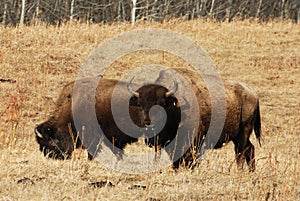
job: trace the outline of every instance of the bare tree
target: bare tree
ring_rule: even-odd
[[[209,18],[213,18],[213,14],[215,2],[215,0],[212,0],[211,5],[210,11],[209,14]]]
[[[70,20],[73,20],[74,16],[74,12],[75,0],[71,0],[70,13]]]
[[[256,18],[259,18],[260,11],[262,6],[262,0],[260,0],[259,3],[259,4],[256,14]]]
[[[37,25],[39,16],[40,8],[40,0],[37,0],[35,12],[35,25]]]
[[[118,4],[117,18],[117,21],[120,22],[122,18],[122,6],[123,2],[120,0]]]
[[[21,9],[22,7],[21,11],[20,24],[20,26],[22,26],[24,25],[25,12],[26,0],[22,0],[22,5]]]
[[[131,20],[131,24],[133,27],[135,23],[136,9],[136,4],[137,0],[132,0],[132,5]]]
[[[6,25],[6,21],[7,11],[7,2],[8,1],[4,0],[4,8],[3,15],[2,24],[5,25]]]

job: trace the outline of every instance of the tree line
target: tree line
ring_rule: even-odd
[[[200,18],[204,18],[213,19],[219,21],[231,21],[235,19],[241,20],[246,19],[257,19],[261,21],[266,21],[274,19],[289,19],[296,23],[300,20],[300,0],[184,0],[92,0],[49,0],[45,1],[41,0],[2,0],[0,3],[0,22],[6,26],[29,25],[36,24],[40,22],[53,25],[57,25],[72,20],[76,20],[86,23],[108,23],[130,21],[134,24],[137,21],[145,20],[150,21],[167,21],[174,18],[182,18],[189,20]]]

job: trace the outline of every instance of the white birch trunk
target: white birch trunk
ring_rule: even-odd
[[[132,0],[133,5],[131,15],[131,25],[134,26],[135,22],[136,8],[136,1],[138,0]]]
[[[70,20],[73,20],[74,16],[74,10],[75,0],[73,0],[71,1],[70,14]]]
[[[22,0],[22,7],[20,21],[20,26],[23,26],[24,24],[25,12],[26,0]]]
[[[38,23],[39,10],[40,0],[38,0],[37,3],[37,4],[35,12],[35,17],[34,22],[35,20],[35,25],[39,24]]]

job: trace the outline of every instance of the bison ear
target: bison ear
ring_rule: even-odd
[[[46,123],[42,123],[42,124],[36,126],[34,130],[35,133],[37,137],[47,139],[50,137],[53,137],[54,133],[54,130],[51,125],[50,125]]]

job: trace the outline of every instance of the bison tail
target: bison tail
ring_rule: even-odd
[[[261,121],[260,112],[259,105],[259,101],[257,101],[257,105],[255,114],[254,125],[254,130],[256,137],[258,139],[260,146],[261,144],[260,140],[261,138]]]

